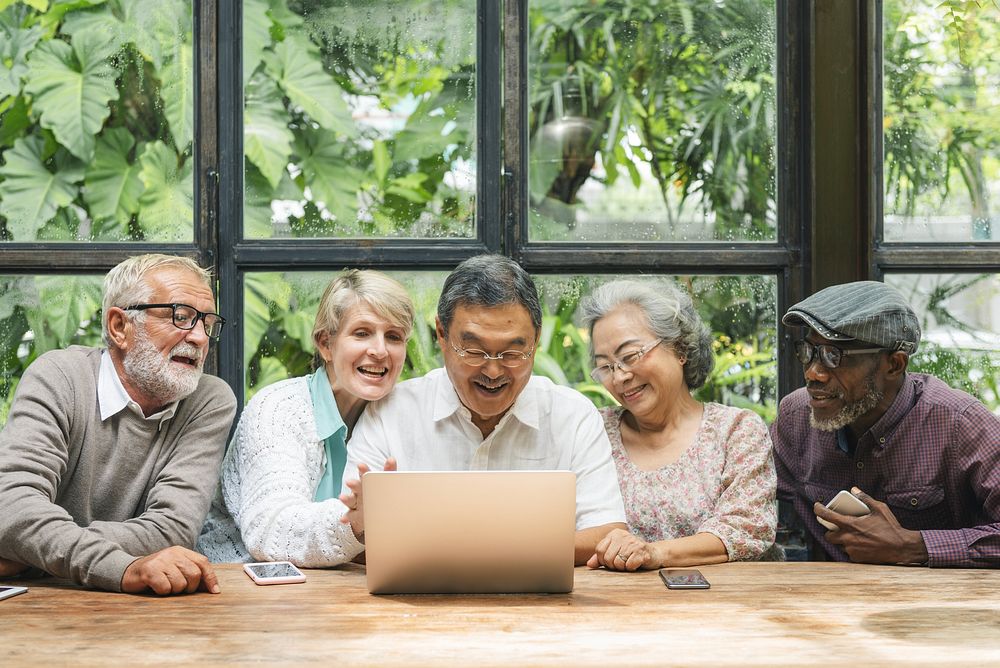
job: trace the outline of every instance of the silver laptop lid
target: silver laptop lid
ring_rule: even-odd
[[[573,588],[576,474],[568,471],[466,471],[460,472],[369,472],[362,479],[364,500],[367,582],[370,593],[462,593],[569,592]]]

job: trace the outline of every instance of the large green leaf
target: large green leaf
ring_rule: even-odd
[[[147,239],[162,241],[191,241],[193,234],[194,209],[193,204],[193,182],[190,162],[179,167],[177,154],[160,140],[147,144],[139,160],[141,167],[140,176],[145,188],[139,200],[139,222]]]
[[[109,0],[55,0],[44,14],[38,17],[38,25],[48,34],[53,34],[59,26],[65,16],[79,10],[103,4]]]
[[[300,165],[314,202],[322,202],[341,224],[353,224],[357,220],[358,202],[358,191],[362,185],[364,175],[362,171],[351,164],[343,155],[343,146],[332,132],[316,131],[307,134],[304,141],[297,142],[296,151],[302,157]]]
[[[135,142],[131,133],[125,128],[108,129],[98,140],[94,160],[87,168],[84,183],[84,198],[89,206],[91,215],[96,219],[113,219],[125,230],[131,216],[139,211],[139,199],[145,187],[140,174],[142,167],[138,164],[130,164],[128,158]]]
[[[41,28],[35,26],[26,30],[21,30],[0,24],[0,99],[20,93],[22,79],[28,70],[27,55],[35,46],[42,34]]]
[[[163,46],[183,42],[190,43],[192,13],[185,0],[111,0],[96,10],[71,12],[59,30],[63,33],[72,36],[74,41],[81,32],[97,32],[102,35],[108,49],[115,53],[125,44],[132,43],[144,59],[152,63],[157,70],[161,68],[164,58]]]
[[[90,30],[77,33],[74,37],[72,46],[60,40],[50,40],[37,47],[31,57],[25,90],[34,96],[34,108],[41,112],[40,123],[44,127],[52,130],[57,140],[74,155],[85,161],[91,161],[94,151],[95,137],[110,113],[108,103],[118,97],[115,81],[115,71],[106,60],[114,52],[109,49],[105,38],[100,32]]]
[[[273,188],[277,187],[286,168],[294,137],[288,126],[288,117],[281,100],[281,95],[275,83],[261,73],[252,78],[246,89],[244,116],[244,150],[247,158],[257,167]]]
[[[32,122],[29,115],[29,106],[24,96],[19,96],[15,98],[8,98],[5,104],[8,108],[2,112],[2,121],[0,121],[0,148],[12,146],[14,141],[25,135]]]
[[[162,86],[160,95],[164,102],[164,113],[169,124],[175,147],[178,151],[185,151],[192,141],[194,121],[193,58],[192,49],[189,44],[179,43],[173,57],[161,68],[160,75]]]
[[[98,277],[86,276],[42,276],[34,278],[38,297],[38,308],[28,309],[26,313],[35,337],[36,352],[64,347],[72,343],[82,324],[100,316],[102,283]]]
[[[301,202],[304,198],[301,188],[293,181],[288,172],[284,172],[277,188],[272,188],[253,163],[248,163],[244,174],[244,236],[248,238],[269,238],[274,234],[272,200],[289,200]]]
[[[76,182],[83,178],[83,166],[60,148],[52,161],[56,169],[55,173],[48,170],[45,164],[43,138],[36,136],[29,136],[15,141],[14,146],[3,154],[5,164],[0,169],[0,176],[4,179],[0,186],[0,213],[6,217],[8,228],[16,241],[27,241],[34,240],[39,229],[55,216],[58,209],[69,204],[77,194]]]
[[[272,22],[267,13],[269,6],[268,0],[243,0],[243,7],[243,82],[245,86],[262,60],[264,49],[269,45],[271,40],[270,33]]]
[[[265,52],[264,57],[267,72],[274,78],[293,104],[298,106],[313,120],[324,128],[349,136],[356,136],[357,130],[342,95],[342,90],[330,75],[324,72],[318,49],[308,38],[299,34],[290,34],[271,51]]]
[[[442,155],[448,148],[465,140],[465,133],[449,125],[454,125],[451,120],[445,115],[430,116],[423,112],[417,111],[408,119],[406,127],[396,136],[393,157],[396,162],[418,159],[431,156]]]
[[[248,273],[245,278],[243,330],[244,342],[244,368],[248,367],[270,325],[270,317],[269,296],[272,292],[271,282],[280,279],[278,274],[268,273]]]

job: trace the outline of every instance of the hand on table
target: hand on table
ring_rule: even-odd
[[[138,559],[131,563],[123,575],[121,586],[122,591],[128,593],[141,593],[150,590],[159,595],[168,595],[194,592],[200,590],[215,593],[220,593],[217,577],[208,560],[204,555],[179,546],[173,546]]]
[[[0,578],[13,577],[27,570],[29,567],[25,564],[4,558],[0,558]]]
[[[340,521],[345,524],[350,524],[356,538],[363,543],[364,535],[364,525],[363,502],[361,478],[371,470],[366,464],[358,464],[358,479],[346,480],[345,485],[350,491],[340,495],[339,499],[349,510],[341,517]],[[393,458],[387,458],[382,471],[397,471],[397,461]]]
[[[595,554],[587,562],[587,566],[593,569],[603,566],[609,570],[634,571],[643,568],[656,568],[655,556],[650,545],[627,531],[620,529],[613,529],[596,546]]]
[[[923,539],[919,531],[913,531],[903,528],[885,503],[874,499],[855,487],[850,491],[871,508],[871,513],[860,518],[843,515],[830,510],[818,502],[814,504],[814,511],[816,515],[836,525],[839,530],[826,532],[826,539],[833,544],[841,545],[852,561],[860,563],[887,564],[925,564],[928,556]]]

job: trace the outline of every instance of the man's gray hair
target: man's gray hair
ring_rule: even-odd
[[[186,257],[157,254],[145,254],[128,258],[113,268],[105,277],[103,285],[102,324],[102,337],[105,345],[111,345],[108,330],[108,313],[111,307],[123,308],[128,306],[146,302],[151,298],[153,289],[145,279],[150,272],[168,269],[176,269],[189,272],[201,279],[211,291],[212,279],[210,272],[202,268],[194,261]]]
[[[697,313],[690,296],[673,282],[665,280],[645,282],[630,280],[615,280],[599,287],[583,300],[580,307],[584,325],[589,329],[591,356],[593,360],[593,331],[595,323],[619,307],[628,304],[634,305],[642,311],[651,330],[680,356],[686,359],[683,374],[687,387],[692,390],[702,387],[714,366],[714,357],[712,351],[712,335]]]
[[[446,279],[438,302],[437,315],[446,336],[448,332],[458,306],[477,306],[492,307],[511,304],[521,305],[526,308],[531,318],[536,334],[541,331],[542,315],[537,289],[530,275],[514,260],[498,254],[485,254],[472,257],[462,262]]]

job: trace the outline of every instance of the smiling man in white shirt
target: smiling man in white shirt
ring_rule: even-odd
[[[371,404],[358,422],[349,444],[344,501],[350,510],[345,516],[359,536],[364,534],[358,474],[383,465],[401,470],[569,470],[577,474],[577,491],[575,559],[581,565],[593,554],[597,543],[612,529],[625,527],[624,510],[608,440],[598,411],[582,394],[532,373],[533,356],[541,330],[541,309],[533,279],[515,261],[500,255],[479,255],[463,262],[447,277],[438,306],[436,327],[445,367],[402,383],[386,398]]]

